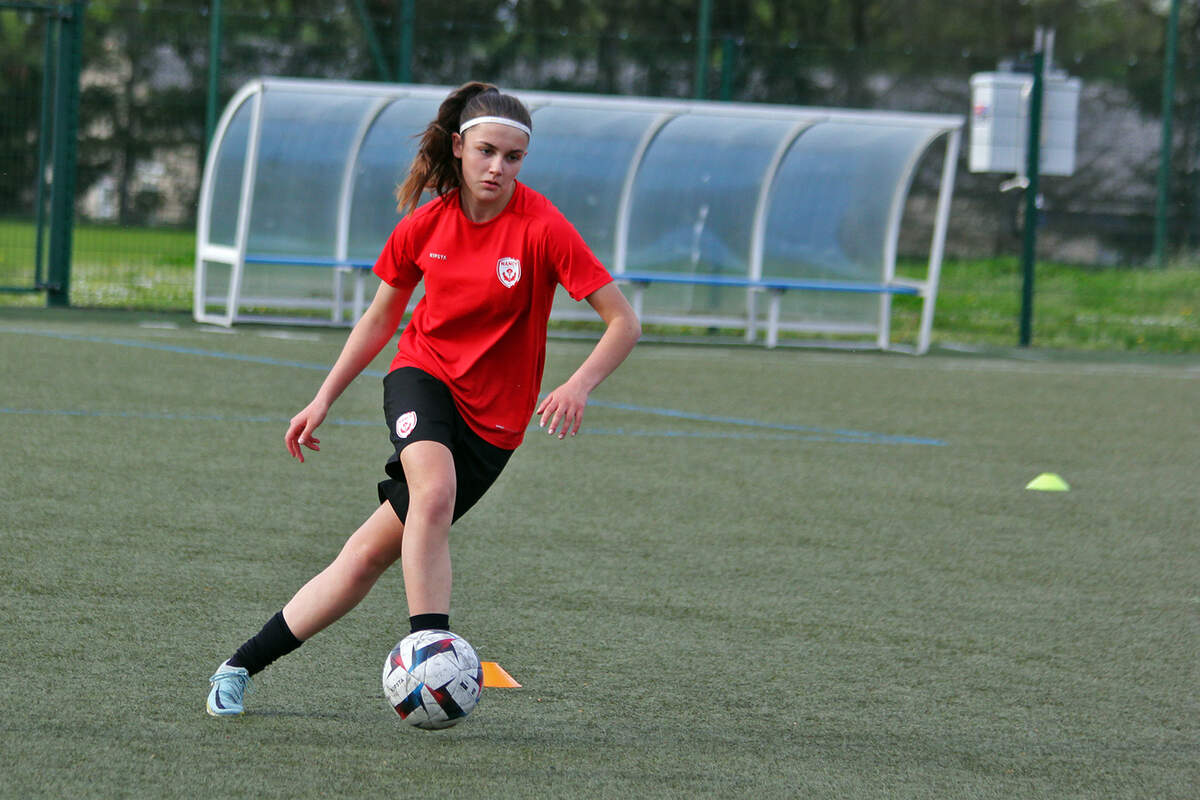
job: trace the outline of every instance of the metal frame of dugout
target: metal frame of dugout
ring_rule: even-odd
[[[784,332],[832,335],[823,345],[847,343],[924,353],[929,345],[963,122],[959,116],[514,91],[533,113],[534,137],[520,179],[558,205],[617,279],[632,289],[632,301],[646,324],[744,330],[746,340],[775,346]],[[346,325],[358,320],[376,283],[370,268],[397,220],[392,193],[408,169],[419,135],[451,88],[265,78],[247,83],[230,100],[214,132],[202,180],[197,227],[194,318],[226,327],[240,322]],[[896,275],[897,245],[911,183],[922,157],[945,139],[925,276],[919,280]],[[922,310],[915,345],[899,345],[891,339],[892,298],[899,294],[919,298]],[[595,318],[560,291],[551,319]]]

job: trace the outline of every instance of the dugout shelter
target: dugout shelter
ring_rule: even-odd
[[[774,345],[790,332],[832,335],[840,341],[923,352],[928,348],[963,121],[956,116],[514,91],[532,110],[534,137],[519,179],[547,196],[568,218],[629,294],[645,323],[743,331],[747,340]],[[452,87],[379,84],[266,78],[247,83],[231,98],[214,132],[203,174],[197,223],[194,318],[207,323],[268,322],[349,325],[359,318],[377,283],[370,269],[398,218],[393,195],[415,153],[418,137]],[[940,177],[922,278],[899,277],[896,268],[900,230],[914,174],[928,152]],[[922,314],[915,343],[903,346],[891,340],[892,301],[897,294],[918,297]],[[595,317],[560,291],[552,318],[571,319]]]

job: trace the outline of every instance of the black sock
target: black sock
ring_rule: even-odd
[[[449,630],[448,614],[427,613],[410,616],[410,626],[413,633],[423,630]]]
[[[302,641],[296,638],[285,621],[281,610],[273,616],[263,627],[260,632],[245,642],[228,662],[232,666],[243,667],[252,675],[261,671],[271,663],[301,646]]]

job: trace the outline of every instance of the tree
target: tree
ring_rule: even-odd
[[[0,12],[0,105],[5,111],[0,127],[0,208],[0,214],[26,213],[32,206],[35,192],[42,84],[45,71],[43,60],[43,38],[45,31],[45,16],[23,16],[10,12]]]
[[[965,108],[968,76],[1029,52],[1036,25],[1057,29],[1055,61],[1086,81],[1125,89],[1141,114],[1156,117],[1161,99],[1165,3],[1160,0],[981,0],[970,4],[941,0],[712,0],[711,94],[738,100],[962,113]],[[512,87],[689,98],[694,87],[699,0],[457,0],[416,5],[413,74],[418,83],[454,84],[476,77]],[[208,68],[208,6],[173,0],[91,0],[85,24],[84,89],[81,113],[80,192],[102,177],[115,183],[119,219],[132,222],[152,215],[154,197],[139,193],[138,170],[174,149],[202,159],[205,91]],[[381,47],[386,74],[395,75],[402,0],[320,0],[241,0],[224,4],[221,98],[228,98],[245,81],[261,75],[368,80],[382,77],[358,8],[364,9]],[[8,164],[0,172],[0,209],[28,205],[34,169],[41,51],[40,28],[25,15],[0,11],[0,96],[8,113],[0,131]],[[1191,176],[1174,182],[1184,201],[1197,196],[1195,157],[1200,126],[1200,83],[1195,78],[1200,57],[1200,0],[1184,0],[1180,42],[1177,145]]]

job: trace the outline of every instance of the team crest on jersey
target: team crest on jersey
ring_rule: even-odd
[[[416,426],[417,420],[417,416],[415,411],[408,411],[397,418],[395,425],[395,430],[398,437],[405,440],[412,433]]]
[[[506,288],[511,288],[521,279],[521,265],[519,260],[514,258],[507,257],[500,259],[497,263],[497,274],[500,281]]]

